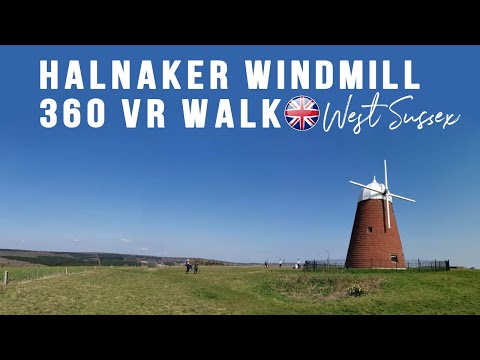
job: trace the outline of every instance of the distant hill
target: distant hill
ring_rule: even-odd
[[[186,258],[174,257],[164,257],[113,253],[93,252],[64,252],[36,251],[12,249],[0,249],[0,266],[30,266],[34,265],[43,266],[152,266],[170,266],[183,265]],[[219,260],[199,258],[190,258],[191,263],[197,261],[201,265],[227,265],[228,263]]]

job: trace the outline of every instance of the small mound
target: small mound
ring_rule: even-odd
[[[361,296],[372,292],[379,288],[384,281],[383,277],[374,275],[370,276],[353,278],[324,273],[318,276],[298,275],[286,275],[277,280],[274,286],[275,290],[288,299],[293,300],[314,300],[319,301],[332,300],[336,300],[352,296]]]

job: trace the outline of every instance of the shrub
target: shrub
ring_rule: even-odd
[[[348,294],[351,296],[355,296],[357,297],[362,295],[366,293],[366,291],[365,287],[362,286],[357,284],[353,284],[355,285],[351,285],[348,289]]]

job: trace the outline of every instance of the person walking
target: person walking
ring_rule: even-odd
[[[300,259],[297,259],[296,268],[299,269],[300,269],[301,265],[300,264]]]
[[[192,266],[190,262],[189,263],[189,259],[187,259],[185,263],[186,269],[186,273],[189,273],[191,268],[192,268]]]
[[[280,259],[279,262],[279,267],[282,267],[282,259]]]

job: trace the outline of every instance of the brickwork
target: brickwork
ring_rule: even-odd
[[[390,216],[391,226],[389,230],[387,223],[384,200],[378,199],[369,199],[358,203],[354,222],[345,266],[351,268],[405,268],[405,260],[392,203],[388,202],[390,209]],[[392,255],[396,255],[398,261],[396,264],[391,258]]]

